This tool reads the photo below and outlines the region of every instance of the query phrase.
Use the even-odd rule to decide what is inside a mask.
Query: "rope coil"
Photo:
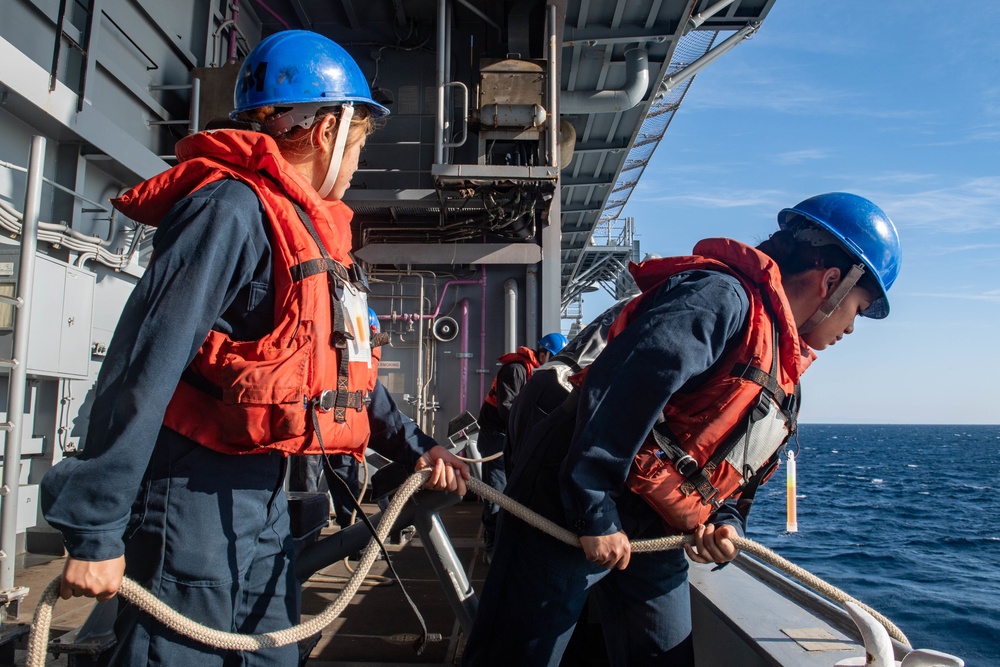
[[[317,616],[285,630],[255,635],[247,635],[216,630],[190,620],[158,600],[147,590],[129,578],[123,578],[118,594],[135,605],[171,630],[211,647],[230,650],[251,651],[284,646],[315,635],[339,616],[363,583],[379,552],[377,542],[373,539],[365,549],[356,570],[336,599]],[[893,638],[908,646],[909,642],[903,633],[885,616],[752,540],[736,537],[731,540],[739,549],[755,556],[786,573],[810,588],[841,604],[848,601],[856,604],[877,619]],[[47,649],[54,605],[59,596],[61,576],[53,579],[43,591],[36,607],[28,640],[26,667],[43,667]],[[540,516],[474,477],[467,482],[468,489],[491,502],[498,504],[513,515],[566,544],[579,547],[579,539],[575,534]],[[431,474],[431,470],[423,470],[412,475],[400,486],[378,525],[377,532],[379,539],[384,541],[404,505],[424,484]],[[631,542],[631,551],[641,553],[678,549],[690,541],[690,536],[678,535]]]

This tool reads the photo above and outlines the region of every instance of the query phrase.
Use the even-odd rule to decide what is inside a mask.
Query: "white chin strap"
[[[324,199],[333,191],[339,172],[354,111],[352,103],[344,103],[341,107],[337,125],[337,133],[327,172],[323,183],[318,191],[319,196]]]
[[[808,333],[831,315],[864,274],[865,270],[863,265],[854,265],[836,288],[805,323],[798,327],[798,332],[800,336]]]

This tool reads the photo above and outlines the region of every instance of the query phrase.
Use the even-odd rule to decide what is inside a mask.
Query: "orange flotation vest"
[[[627,486],[650,504],[670,527],[688,533],[707,520],[725,499],[736,497],[759,471],[766,477],[776,468],[778,453],[796,427],[797,383],[814,355],[800,342],[792,313],[782,288],[780,272],[771,258],[751,247],[730,239],[707,239],[696,244],[693,256],[653,259],[628,267],[643,294],[626,305],[608,331],[609,342],[643,311],[649,296],[670,277],[686,271],[707,269],[727,273],[739,279],[749,298],[748,324],[741,338],[718,365],[719,370],[694,389],[677,391],[669,400],[658,423],[640,449],[627,478]]]
[[[361,461],[370,436],[367,403],[377,377],[377,361],[372,359],[366,293],[352,283],[350,210],[344,203],[323,201],[307,181],[282,157],[273,139],[261,133],[221,130],[187,136],[176,145],[180,164],[140,184],[113,202],[116,208],[139,223],[156,226],[174,203],[210,183],[231,178],[249,185],[261,200],[270,232],[275,300],[275,327],[271,333],[256,341],[235,341],[219,331],[211,330],[177,387],[164,417],[164,425],[210,449],[230,455],[278,450],[287,454],[316,454],[322,452],[314,424],[318,424],[325,453],[349,454]]]
[[[540,366],[534,350],[524,346],[520,346],[515,352],[505,354],[497,359],[503,365],[510,363],[522,363],[526,368],[527,372],[526,381],[531,378],[533,370]],[[495,375],[491,387],[484,400],[495,408],[498,408],[497,382],[497,378]]]

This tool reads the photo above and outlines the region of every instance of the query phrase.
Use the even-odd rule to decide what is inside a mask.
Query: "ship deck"
[[[384,559],[375,562],[366,581],[342,614],[324,629],[312,650],[307,664],[311,667],[372,667],[413,664],[436,665],[456,665],[464,637],[418,536],[399,544],[386,544],[393,565],[426,621],[429,632],[441,634],[442,641],[427,644],[422,654],[417,655],[413,643],[420,631],[420,625],[391,575]],[[446,508],[441,515],[456,551],[473,586],[480,589],[487,568],[481,557],[481,504],[469,500]],[[17,585],[30,588],[27,598],[22,602],[16,622],[30,624],[38,597],[51,580],[61,573],[65,558],[42,557],[28,554],[16,575]],[[319,614],[336,598],[351,573],[343,561],[338,561],[313,575],[303,587],[302,606],[303,620]],[[67,601],[59,600],[54,609],[51,638],[70,640],[72,632],[84,623],[96,603],[91,599],[75,598]],[[67,657],[62,655],[53,660],[50,654],[49,665],[67,665]],[[24,651],[17,650],[15,664],[24,665]],[[334,533],[337,527],[323,529],[323,535]],[[366,511],[376,512],[377,506],[365,504]]]
[[[696,660],[699,667],[827,666],[845,657],[865,653],[844,611],[743,555],[734,566],[714,573],[709,566],[693,565],[691,575]],[[429,643],[419,656],[413,646],[421,627],[396,584],[392,583],[385,560],[377,560],[369,574],[370,583],[364,584],[342,614],[324,629],[309,654],[308,667],[384,667],[413,664],[458,665],[464,645],[464,635],[419,537],[415,538],[386,546],[398,574],[425,619],[430,633],[440,634],[443,640]],[[469,500],[445,507],[439,512],[464,571],[474,589],[479,590],[488,568],[482,561],[480,503]],[[343,561],[337,561],[315,573],[303,587],[303,621],[318,614],[334,601],[351,573]],[[17,622],[30,623],[37,598],[48,583],[60,573],[65,559],[27,555],[17,574],[17,584],[31,589],[21,606]],[[581,623],[562,664],[577,667],[607,665],[598,625]],[[64,643],[73,641],[74,632],[86,620],[95,603],[87,598],[59,601],[53,613],[52,636]],[[69,664],[65,653],[46,663],[57,667]],[[25,665],[22,649],[15,656],[15,665]],[[378,507],[366,503],[365,510],[373,514]],[[337,528],[325,528],[322,534],[331,536]],[[23,649],[26,637],[17,641]]]

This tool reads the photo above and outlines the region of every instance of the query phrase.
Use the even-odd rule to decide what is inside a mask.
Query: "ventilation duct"
[[[626,111],[634,107],[644,98],[649,83],[648,62],[647,50],[637,48],[625,51],[626,79],[625,86],[619,90],[585,91],[563,91],[559,101],[559,112],[563,114],[607,113]]]

